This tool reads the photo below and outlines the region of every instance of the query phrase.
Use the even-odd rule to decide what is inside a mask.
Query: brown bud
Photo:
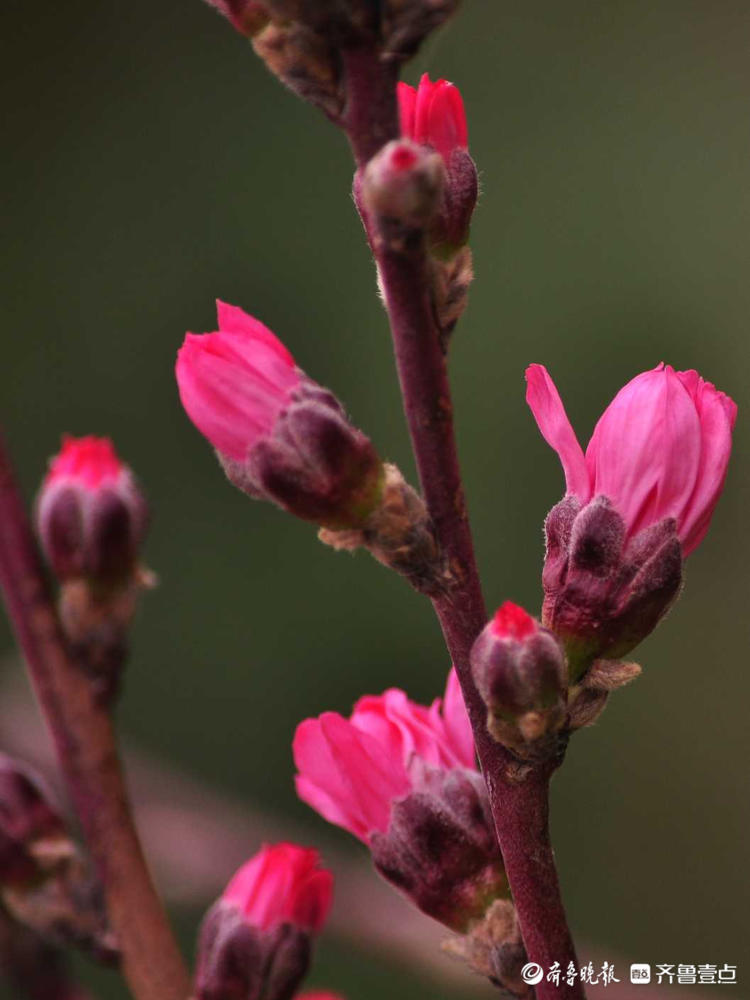
[[[459,0],[384,0],[382,7],[382,27],[384,58],[399,62],[412,57],[430,33],[440,27],[457,9]]]
[[[298,22],[281,22],[271,21],[253,37],[252,42],[254,50],[274,75],[299,97],[321,108],[330,118],[338,119],[345,103],[341,82],[341,73],[338,56],[325,39]]]
[[[534,994],[532,989],[523,982],[521,971],[527,959],[515,908],[511,900],[497,900],[490,908],[482,921],[476,924],[466,936],[444,942],[443,948],[448,954],[465,962],[471,969],[520,1000],[531,1000]]]
[[[445,593],[453,583],[453,575],[445,563],[437,543],[432,525],[423,500],[413,488],[409,486],[396,466],[386,463],[384,467],[385,477],[380,500],[361,529],[338,531],[323,529],[318,533],[320,540],[338,550],[353,551],[361,547],[367,548],[376,559],[405,577],[416,590],[431,595]]]
[[[584,679],[583,684],[588,690],[607,691],[615,690],[629,683],[638,677],[643,670],[638,663],[609,660],[596,660]]]

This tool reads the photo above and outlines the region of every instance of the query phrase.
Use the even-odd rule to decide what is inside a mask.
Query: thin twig
[[[189,991],[188,977],[165,914],[150,877],[131,814],[110,712],[97,701],[89,680],[72,660],[61,634],[27,516],[8,457],[0,439],[0,579],[12,625],[25,656],[35,691],[55,744],[61,767],[104,888],[109,919],[121,949],[124,976],[137,1000],[185,1000]]]
[[[449,594],[432,600],[462,687],[472,723],[479,759],[486,779],[500,843],[529,958],[547,968],[557,960],[565,968],[576,956],[562,901],[548,830],[548,786],[551,768],[528,770],[521,782],[508,778],[517,771],[508,752],[490,738],[486,726],[486,712],[470,675],[469,652],[486,619],[456,449],[448,371],[432,306],[426,252],[422,242],[395,248],[373,234],[373,224],[365,219],[385,296],[405,410],[424,497],[440,544],[457,582]],[[360,170],[382,143],[399,135],[394,82],[373,50],[357,49],[344,54],[348,101],[344,124]],[[556,987],[543,981],[536,988],[538,1000],[580,1000],[585,994],[580,985]]]

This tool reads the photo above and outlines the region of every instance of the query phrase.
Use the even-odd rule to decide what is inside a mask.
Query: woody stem
[[[25,510],[8,456],[0,439],[0,580],[10,619],[27,663],[36,695],[56,747],[59,762],[104,888],[108,917],[121,951],[123,973],[136,1000],[185,1000],[189,993],[188,977],[165,914],[150,877],[133,819],[110,712],[97,698],[89,678],[71,657],[61,631]]]
[[[488,790],[500,846],[529,959],[546,969],[556,961],[564,968],[577,960],[563,905],[548,829],[548,790],[551,767],[529,768],[523,776],[511,754],[488,735],[485,709],[471,677],[469,653],[487,618],[476,564],[456,446],[447,364],[433,310],[427,253],[423,241],[406,242],[396,247],[380,237],[370,220],[363,217],[385,295],[405,412],[424,497],[442,551],[456,581],[447,594],[431,599],[456,670],[472,724],[477,751]],[[344,52],[348,101],[343,121],[359,171],[384,143],[399,136],[395,91],[396,69],[379,60],[377,51],[364,47]],[[583,1000],[581,984],[555,986],[544,980],[535,987],[538,1000]]]

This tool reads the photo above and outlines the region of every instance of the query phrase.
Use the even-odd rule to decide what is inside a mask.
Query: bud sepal
[[[599,496],[583,507],[573,498],[567,497],[552,509],[546,520],[547,551],[543,576],[544,598],[542,620],[562,641],[566,651],[572,681],[579,680],[597,659],[618,660],[633,649],[653,630],[675,601],[682,586],[682,550],[674,519],[669,518],[644,529],[627,541],[624,520],[607,497]]]
[[[496,839],[484,778],[476,771],[463,768],[445,770],[420,762],[412,771],[413,791],[392,803],[388,828],[385,833],[375,832],[369,841],[375,867],[384,877],[408,896],[420,910],[454,930],[464,933],[476,921],[482,918],[493,901],[509,894],[508,884]]]

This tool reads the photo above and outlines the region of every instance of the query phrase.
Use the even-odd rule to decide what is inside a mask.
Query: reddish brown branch
[[[29,524],[8,457],[0,439],[0,579],[12,625],[27,662],[35,691],[55,744],[61,768],[105,890],[108,915],[122,952],[123,973],[137,1000],[185,1000],[189,991],[188,978],[165,915],[152,883],[133,822],[109,712],[97,702],[89,679],[73,662],[63,641]]]
[[[424,497],[441,547],[457,580],[449,595],[432,600],[459,678],[472,722],[479,757],[488,786],[498,835],[529,958],[546,968],[557,960],[564,967],[576,957],[562,901],[548,831],[548,768],[530,771],[521,783],[507,777],[517,771],[507,751],[488,736],[485,711],[471,677],[469,655],[473,642],[487,619],[474,554],[456,447],[447,366],[432,306],[426,253],[422,240],[393,247],[374,233],[372,224],[365,220],[385,296],[405,410]],[[382,143],[398,136],[394,81],[388,78],[375,54],[357,50],[346,57],[348,94],[346,130],[360,169]],[[555,987],[545,982],[536,987],[539,1000],[579,1000],[585,995],[580,985]]]

